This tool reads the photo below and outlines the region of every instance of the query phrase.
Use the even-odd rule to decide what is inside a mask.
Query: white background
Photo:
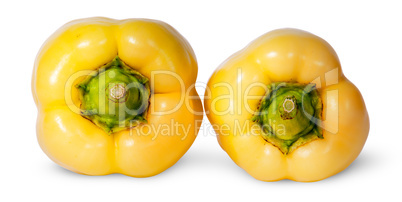
[[[238,3],[231,1],[192,2],[164,1],[130,1],[122,2],[114,0],[102,1],[67,0],[63,1],[16,1],[0,2],[0,58],[1,131],[0,150],[0,201],[28,200],[33,201],[141,201],[148,200],[189,201],[196,200],[249,201],[253,200],[272,201],[286,200],[309,201],[351,201],[401,199],[402,161],[401,103],[402,35],[402,6],[395,1],[352,1],[326,3],[319,1],[245,1]],[[70,20],[94,16],[104,16],[118,19],[133,18],[150,18],[162,20],[173,26],[189,41],[196,53],[199,65],[198,82],[206,82],[216,67],[233,53],[242,48],[255,38],[273,29],[288,27],[303,29],[326,39],[337,52],[342,64],[344,73],[362,92],[370,115],[371,127],[369,137],[361,154],[351,166],[337,175],[319,182],[303,183],[286,180],[275,182],[262,182],[254,179],[235,164],[219,146],[214,133],[206,130],[201,130],[194,144],[178,163],[161,174],[150,178],[133,178],[118,174],[106,176],[84,176],[66,170],[53,163],[41,150],[36,140],[35,125],[37,112],[32,98],[30,84],[34,59],[42,43],[57,29]],[[204,127],[210,123],[205,118]],[[199,93],[204,94],[201,87]]]

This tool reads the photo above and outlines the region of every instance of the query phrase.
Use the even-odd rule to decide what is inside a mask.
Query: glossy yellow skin
[[[114,173],[120,173],[131,176],[142,177],[152,176],[162,172],[177,162],[189,148],[195,139],[202,120],[202,105],[200,99],[192,85],[196,80],[198,68],[194,53],[188,42],[173,28],[167,24],[159,21],[142,19],[116,20],[104,18],[89,18],[70,22],[59,29],[45,42],[36,59],[33,75],[32,86],[33,95],[38,109],[37,128],[37,138],[42,149],[52,160],[63,167],[78,173],[90,175],[104,175]],[[149,123],[141,125],[109,135],[100,128],[74,111],[80,104],[78,91],[74,86],[86,77],[80,77],[70,82],[69,77],[82,70],[95,70],[114,59],[117,55],[128,65],[150,79],[151,91],[150,105],[146,118]],[[156,74],[153,78],[152,71],[168,70],[171,74]],[[171,124],[178,124],[183,128],[173,129]],[[71,93],[71,99],[66,99]]]
[[[338,57],[330,45],[322,39],[310,33],[294,29],[280,29],[268,33],[258,38],[242,50],[236,53],[224,62],[214,73],[208,82],[205,99],[205,111],[218,136],[218,141],[234,162],[255,178],[264,181],[275,181],[285,179],[304,182],[321,180],[331,176],[343,170],[350,165],[359,154],[363,147],[369,132],[369,119],[364,101],[358,89],[343,75]],[[261,136],[262,131],[258,125],[256,130],[252,130],[256,123],[250,121],[266,91],[264,87],[272,82],[283,82],[314,83],[318,86],[323,103],[323,133],[324,139],[314,140],[300,147],[286,155],[282,154],[279,149],[267,142]],[[236,127],[236,121],[244,130],[240,132]],[[225,126],[218,130],[218,126]],[[256,85],[250,89],[250,85]]]

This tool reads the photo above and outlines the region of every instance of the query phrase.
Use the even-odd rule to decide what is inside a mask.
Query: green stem
[[[280,149],[285,155],[302,145],[319,138],[323,138],[321,128],[319,128],[316,120],[321,120],[322,108],[322,102],[314,84],[309,84],[305,85],[296,83],[273,83],[268,86],[268,90],[261,102],[258,110],[252,118],[252,120],[260,124],[263,130],[263,138]]]
[[[142,122],[146,122],[146,116],[149,103],[150,91],[148,79],[122,62],[117,56],[114,60],[100,68],[99,70],[90,75],[83,81],[76,86],[80,92],[81,108],[82,115],[104,130],[109,134],[135,126]]]

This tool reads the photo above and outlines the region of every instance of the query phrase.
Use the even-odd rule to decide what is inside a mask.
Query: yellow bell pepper
[[[218,140],[221,146],[235,163],[256,179],[264,181],[275,181],[285,179],[304,182],[321,180],[331,176],[345,169],[357,158],[363,147],[369,132],[369,119],[364,101],[359,91],[343,74],[339,60],[335,52],[327,42],[311,33],[294,29],[280,29],[268,33],[258,38],[242,50],[236,53],[226,60],[214,73],[208,82],[204,100],[206,113],[217,134]]]
[[[37,128],[37,137],[42,150],[55,162],[65,168],[78,173],[90,175],[102,175],[117,173],[138,177],[152,176],[160,173],[176,163],[192,144],[195,139],[202,120],[202,105],[194,87],[197,75],[197,64],[193,50],[187,41],[173,28],[167,24],[159,21],[142,19],[116,20],[104,18],[89,18],[70,22],[59,29],[44,43],[35,61],[32,83],[33,96],[38,109]]]

